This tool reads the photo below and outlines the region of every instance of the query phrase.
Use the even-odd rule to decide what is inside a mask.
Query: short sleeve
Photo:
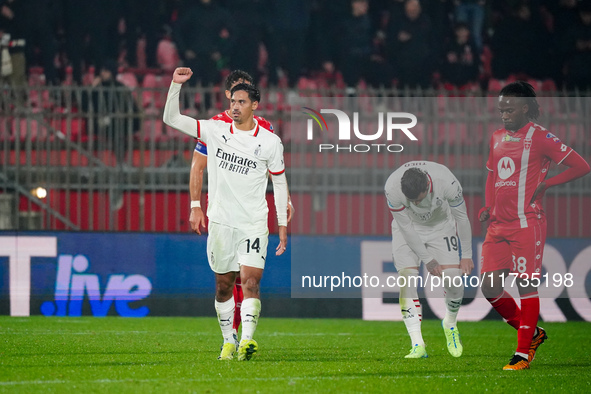
[[[463,191],[460,183],[454,175],[450,171],[451,178],[445,186],[444,191],[444,197],[448,202],[451,207],[456,207],[460,205],[464,202]]]
[[[386,194],[387,203],[388,207],[391,212],[399,212],[404,210],[405,208],[405,206],[401,204],[398,204],[391,202],[390,197],[389,199],[388,194]]]
[[[548,157],[553,161],[559,164],[571,153],[572,149],[565,144],[557,137],[553,134],[549,132],[539,138],[540,142],[541,150],[542,154]]]
[[[393,213],[403,211],[405,208],[404,202],[401,199],[398,192],[399,190],[400,180],[398,176],[399,172],[398,170],[388,178],[384,190],[389,210]]]
[[[208,135],[211,130],[215,129],[215,128],[220,121],[210,120],[198,120],[197,123],[197,138],[202,141],[206,146],[208,143]]]
[[[273,175],[279,175],[285,172],[285,165],[283,155],[283,146],[280,139],[276,137],[273,151],[269,159],[268,166],[269,172]]]

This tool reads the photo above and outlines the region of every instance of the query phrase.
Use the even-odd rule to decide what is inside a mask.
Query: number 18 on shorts
[[[535,274],[541,274],[543,253],[546,235],[546,227],[544,222],[539,225],[531,225],[525,228],[513,229],[504,229],[501,231],[491,226],[488,230],[482,249],[482,268],[481,272],[490,272],[503,269],[507,269],[513,273],[530,275]]]

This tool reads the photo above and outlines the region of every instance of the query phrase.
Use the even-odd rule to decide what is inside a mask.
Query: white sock
[[[425,346],[421,331],[422,309],[418,296],[418,292],[416,286],[405,286],[400,288],[400,293],[399,302],[404,322],[411,339],[413,348],[415,345]],[[400,275],[406,278],[405,284],[417,282],[408,277],[418,276],[418,271],[411,269],[403,269],[399,271]]]
[[[241,340],[247,339],[248,340],[252,339],[259,319],[261,308],[261,301],[257,298],[245,298],[242,302],[241,309],[242,331],[242,335]]]
[[[233,332],[233,322],[235,305],[233,295],[228,301],[224,302],[219,302],[215,299],[215,307],[217,314],[218,320],[222,333],[223,338],[225,343],[234,343]]]
[[[516,352],[515,355],[521,356],[523,358],[527,360],[528,360],[528,356],[530,355],[524,353]]]
[[[457,268],[449,268],[449,269],[442,270],[446,277],[444,281],[446,312],[443,322],[443,326],[447,329],[457,326],[457,315],[461,305],[464,293],[463,281],[461,281],[461,270]],[[458,279],[453,280],[457,277]]]

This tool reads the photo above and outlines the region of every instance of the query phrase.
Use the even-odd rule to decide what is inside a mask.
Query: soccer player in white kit
[[[258,344],[253,338],[261,308],[259,286],[265,264],[268,241],[268,229],[267,225],[268,207],[265,197],[269,172],[273,175],[273,188],[278,220],[280,241],[275,253],[280,256],[287,248],[287,185],[281,140],[278,136],[260,126],[253,117],[253,111],[259,106],[260,94],[256,88],[247,84],[236,85],[231,91],[231,113],[233,124],[215,120],[197,120],[180,114],[179,99],[181,85],[191,77],[192,71],[188,68],[177,68],[174,72],[165,107],[163,119],[166,124],[201,141],[206,145],[209,153],[207,168],[209,173],[208,184],[208,227],[207,254],[209,263],[216,276],[216,289],[215,306],[224,342],[218,360],[229,360],[233,358],[236,348],[232,325],[235,305],[232,293],[236,276],[240,274],[244,296],[241,309],[242,335],[237,352],[239,360],[248,360],[258,351]]]
[[[392,239],[393,259],[397,271],[405,280],[401,284],[399,301],[403,318],[412,343],[411,352],[404,358],[424,358],[428,357],[421,331],[422,309],[418,296],[417,280],[419,264],[422,260],[431,275],[442,276],[445,293],[446,312],[442,325],[446,337],[448,350],[453,357],[460,357],[463,350],[457,325],[457,314],[463,299],[464,289],[460,279],[453,278],[469,274],[474,267],[472,259],[472,234],[460,183],[447,167],[437,163],[425,161],[413,161],[405,164],[391,174],[385,185],[385,192],[389,208],[393,216],[392,227]]]

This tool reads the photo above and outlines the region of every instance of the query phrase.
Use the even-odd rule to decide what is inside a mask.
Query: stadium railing
[[[189,232],[189,167],[195,141],[163,124],[162,113],[170,77],[151,75],[143,78],[142,83],[115,90],[96,106],[85,106],[84,100],[92,94],[92,88],[68,86],[59,87],[31,86],[21,93],[4,87],[0,100],[0,230],[27,230]],[[367,90],[358,92],[359,100],[366,99],[362,114],[401,106],[419,115],[419,124],[413,129],[419,140],[417,144],[409,144],[401,154],[378,152],[362,155],[319,154],[292,122],[291,115],[307,105],[323,106],[323,97],[346,97],[345,90],[323,86],[310,90],[264,89],[259,114],[270,120],[284,143],[290,190],[297,210],[290,229],[295,234],[331,234],[388,235],[391,221],[383,195],[383,186],[390,173],[404,162],[417,159],[437,161],[448,166],[462,182],[475,235],[482,235],[484,228],[475,218],[482,205],[489,137],[501,124],[496,108],[496,96],[483,97],[474,92],[472,97],[460,97],[449,91],[403,91]],[[540,97],[542,114],[538,122],[588,159],[591,155],[590,98],[558,94],[551,97]],[[551,190],[545,196],[549,223],[548,237],[591,237],[591,221],[582,214],[591,203],[591,176]],[[183,88],[180,101],[184,114],[198,118],[208,118],[227,108],[228,104],[221,88],[196,86]],[[15,98],[19,93],[28,98],[25,106],[17,108]],[[270,217],[273,218],[272,189],[269,185]],[[134,100],[140,111],[136,114],[126,100]],[[375,125],[375,120],[367,119],[369,129]],[[270,219],[271,232],[277,229]]]

